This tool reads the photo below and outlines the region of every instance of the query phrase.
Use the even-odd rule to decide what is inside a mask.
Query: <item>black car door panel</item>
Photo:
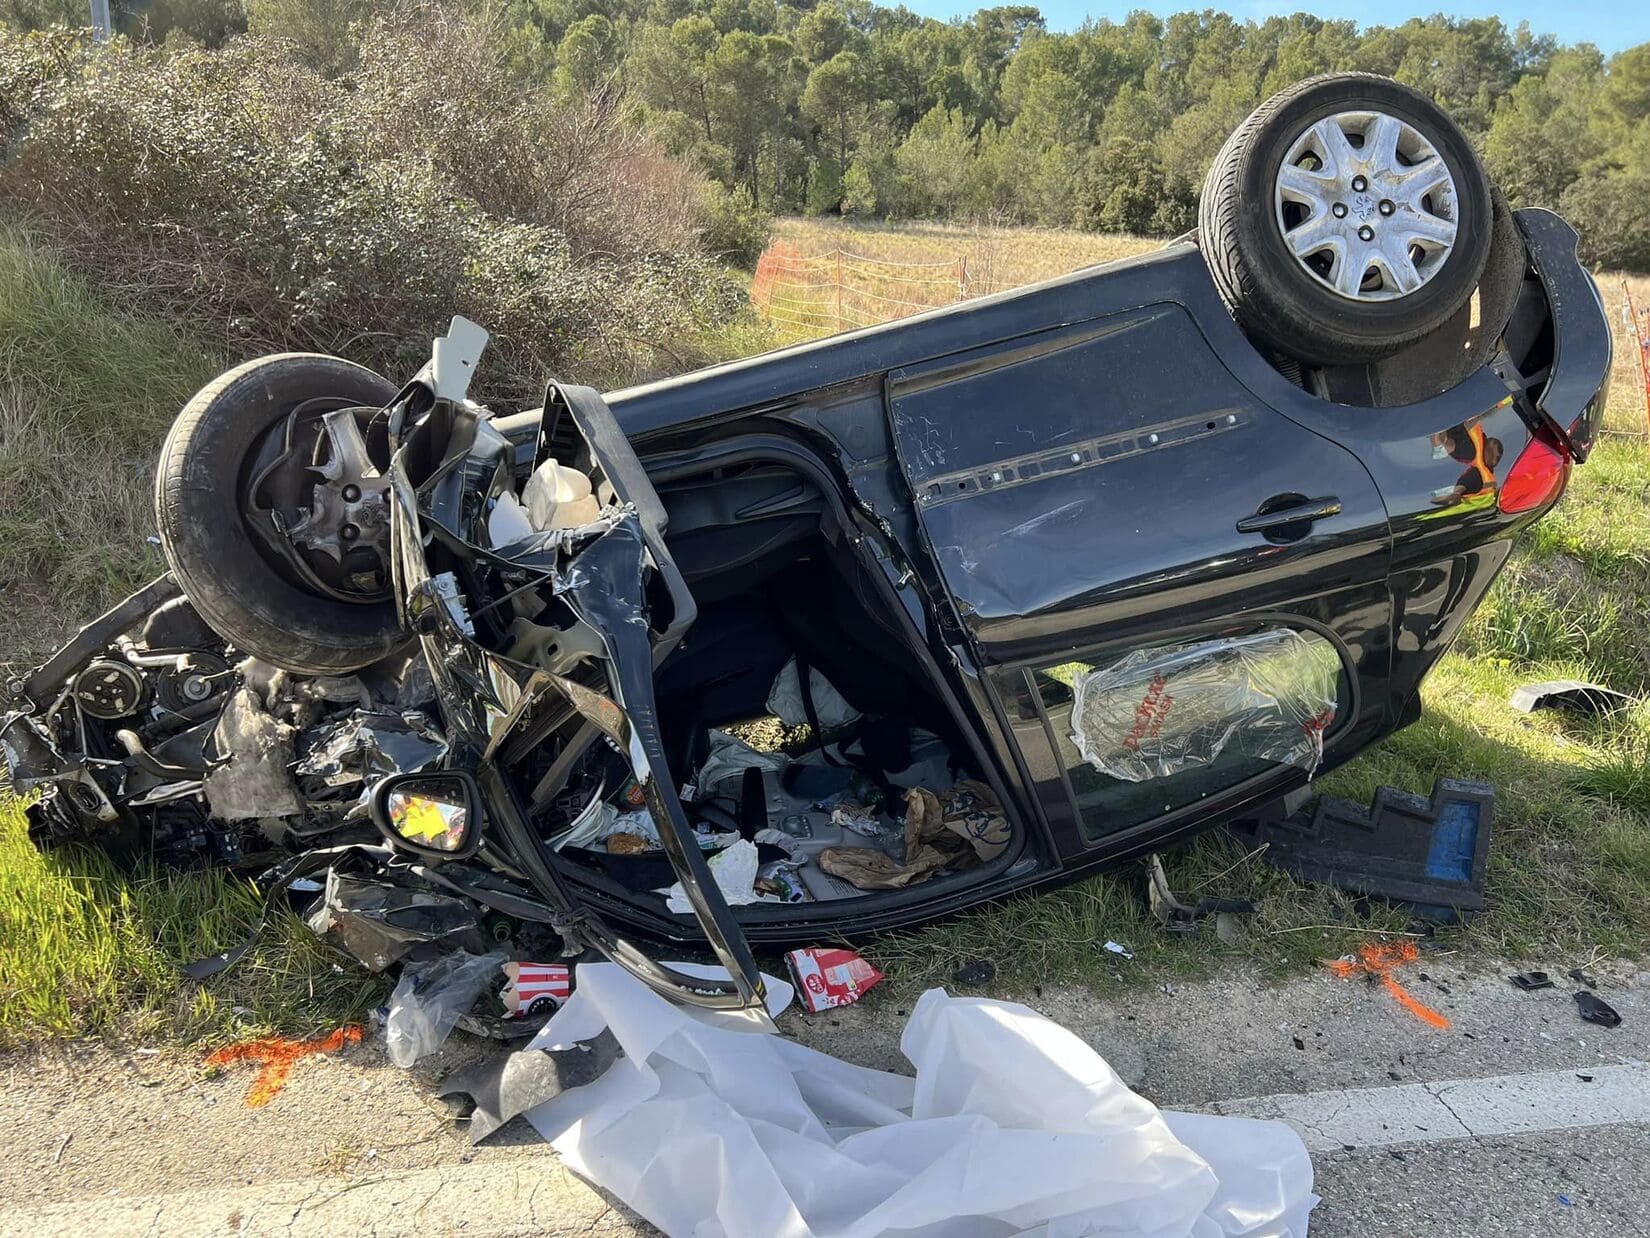
[[[1390,551],[1385,509],[1366,468],[1350,451],[1272,411],[1232,378],[1180,305],[1160,305],[1043,335],[1033,342],[893,372],[888,388],[895,443],[935,563],[962,623],[987,663],[1005,662],[1041,648],[1074,647],[1093,637],[1214,619],[1299,596],[1301,579],[1311,577],[1317,592],[1385,579]]]
[[[1166,639],[1164,633],[1254,630],[1253,616],[1320,637],[1343,662],[1332,722],[1335,734],[1375,729],[1386,700],[1391,613],[1387,583],[1391,546],[1385,507],[1367,469],[1353,451],[1277,413],[1234,379],[1183,306],[1166,302],[890,373],[887,397],[896,451],[942,591],[1002,701],[1027,767],[1046,771],[1038,792],[1063,849],[1082,850],[1242,785],[1302,779],[1302,772],[1242,757],[1237,746],[1207,765],[1129,786],[1094,773],[1072,748],[1057,685]]]

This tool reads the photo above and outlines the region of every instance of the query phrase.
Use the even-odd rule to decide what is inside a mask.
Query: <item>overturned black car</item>
[[[1423,96],[1380,78],[1343,75],[1306,81],[1265,105],[1233,135],[1209,174],[1198,233],[1151,254],[920,316],[617,393],[552,383],[542,409],[497,416],[468,398],[486,333],[458,318],[424,370],[401,389],[339,358],[286,354],[243,364],[204,389],[181,414],[160,459],[156,515],[171,571],[101,618],[34,673],[13,683],[2,734],[14,788],[34,791],[33,835],[242,865],[286,852],[273,885],[330,873],[323,902],[375,896],[423,908],[423,924],[597,952],[684,1001],[760,1012],[763,990],[750,948],[905,925],[1135,855],[1284,795],[1417,717],[1420,683],[1490,586],[1519,531],[1553,505],[1593,441],[1611,356],[1607,321],[1568,224],[1548,211],[1508,211],[1456,128]],[[732,979],[711,983],[656,963],[632,942],[708,942]],[[775,715],[791,727],[785,751],[759,750],[735,724]]]

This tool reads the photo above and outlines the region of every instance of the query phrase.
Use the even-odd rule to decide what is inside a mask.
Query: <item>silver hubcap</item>
[[[1455,185],[1443,158],[1416,128],[1382,112],[1343,112],[1317,121],[1294,141],[1279,168],[1275,193],[1275,215],[1286,245],[1312,277],[1340,296],[1362,302],[1398,299],[1419,289],[1443,267],[1453,249],[1459,220]]]

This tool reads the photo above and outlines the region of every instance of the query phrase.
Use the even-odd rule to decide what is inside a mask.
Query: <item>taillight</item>
[[[1556,498],[1563,490],[1567,482],[1572,463],[1569,453],[1557,443],[1550,432],[1544,429],[1536,434],[1516,460],[1499,490],[1498,507],[1503,514],[1513,514],[1536,508]]]

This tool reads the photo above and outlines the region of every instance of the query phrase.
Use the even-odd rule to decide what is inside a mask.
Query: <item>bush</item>
[[[876,211],[878,204],[876,188],[871,174],[866,165],[856,159],[849,167],[843,179],[843,194],[841,209],[843,215],[871,215]]]
[[[1629,171],[1585,175],[1564,191],[1560,205],[1561,213],[1574,224],[1581,236],[1579,252],[1583,261],[1597,268],[1636,271],[1650,270],[1650,173]]]
[[[836,213],[841,204],[843,193],[843,171],[836,162],[828,158],[813,161],[810,165],[805,205],[805,213],[812,216]]]
[[[730,191],[714,183],[705,186],[705,208],[702,235],[704,249],[724,261],[748,270],[753,270],[769,239],[772,223],[772,216],[757,205],[749,189],[743,186]]]
[[[699,360],[694,342],[741,314],[741,296],[728,273],[700,247],[706,207],[702,178],[680,166],[606,103],[561,103],[512,75],[493,26],[452,12],[424,9],[364,27],[356,64],[332,81],[297,62],[292,44],[266,37],[244,36],[216,52],[191,47],[171,54],[119,45],[100,55],[96,74],[65,73],[62,42],[0,32],[0,80],[36,83],[0,177],[0,199],[30,208],[36,226],[72,263],[135,305],[196,326],[208,343],[233,355],[292,348],[341,353],[399,379],[426,358],[429,340],[454,312],[476,319],[495,333],[483,389],[498,397],[531,399],[552,369],[597,383],[629,380]]]

